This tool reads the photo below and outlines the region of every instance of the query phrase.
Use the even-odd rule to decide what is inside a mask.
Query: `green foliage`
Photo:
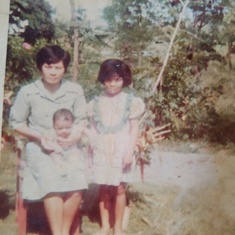
[[[234,13],[235,5],[233,0],[197,1],[191,1],[188,12],[181,25],[175,41],[161,82],[156,93],[152,95],[151,90],[160,72],[167,48],[171,38],[182,7],[181,1],[129,0],[113,0],[112,5],[105,7],[104,16],[109,25],[107,29],[92,28],[85,16],[85,12],[81,8],[77,13],[79,28],[79,82],[83,87],[87,101],[91,100],[95,95],[101,92],[102,86],[96,83],[96,79],[100,63],[109,56],[121,58],[130,64],[134,79],[134,85],[129,89],[144,99],[147,106],[144,123],[148,128],[171,123],[171,131],[170,138],[191,139],[204,139],[223,142],[230,141],[235,142],[235,136],[233,132],[235,111],[233,89],[235,85],[232,79],[234,71],[234,64],[233,53],[235,53],[235,33]],[[68,50],[73,57],[73,34],[71,26],[59,21],[51,22],[52,8],[44,1],[28,1],[12,0],[11,5],[10,24],[18,26],[24,33],[16,32],[9,36],[5,90],[12,90],[16,92],[20,86],[32,80],[37,73],[34,60],[36,51],[49,42],[57,43]],[[25,40],[35,44],[30,49],[25,49],[22,45]],[[26,31],[22,24],[23,20],[28,20],[29,26]],[[30,38],[26,40],[28,34]]]
[[[197,106],[195,106],[188,117],[188,121],[191,126],[194,127],[194,135],[198,137],[205,137],[211,141],[221,142],[222,143],[231,142],[235,142],[235,136],[233,131],[235,126],[234,120],[235,114],[234,98],[235,98],[233,90],[234,84],[235,86],[233,79],[231,79],[234,75],[234,71],[230,71],[220,63],[215,61],[209,63],[208,69],[201,74],[200,78],[197,79],[197,83],[198,89],[195,96],[198,101]]]
[[[10,11],[9,20],[10,28],[14,33],[19,33],[26,43],[27,42],[31,44],[35,44],[37,39],[44,38],[49,41],[53,38],[54,32],[54,27],[51,16],[54,12],[51,7],[46,1],[42,0],[23,0],[25,1],[17,0],[12,0],[10,4]],[[24,26],[24,22],[26,23]]]
[[[113,5],[106,8],[104,14],[106,18],[110,23],[110,28],[115,34],[115,49],[120,57],[125,59],[133,66],[134,82],[134,88],[140,96],[144,98],[147,105],[147,113],[145,122],[150,126],[158,125],[162,125],[170,122],[172,130],[171,135],[175,138],[187,139],[198,138],[206,138],[210,140],[234,140],[231,134],[226,135],[227,123],[233,124],[223,117],[225,116],[216,110],[212,101],[210,104],[210,99],[215,91],[221,96],[219,87],[213,88],[202,88],[199,82],[203,72],[207,70],[212,61],[217,61],[221,68],[227,68],[225,54],[219,47],[232,41],[234,34],[232,30],[228,31],[229,27],[233,27],[233,22],[228,20],[233,15],[234,3],[231,1],[210,1],[212,5],[209,7],[209,1],[192,1],[187,16],[182,23],[172,50],[171,55],[164,73],[162,82],[153,96],[150,91],[160,71],[166,50],[165,44],[169,44],[179,14],[182,8],[180,1],[173,1],[169,2],[163,1],[129,1],[113,1]],[[227,29],[227,38],[221,31]],[[215,128],[215,124],[220,126],[220,128]],[[218,134],[223,132],[223,136]],[[223,72],[218,71],[220,75]]]
[[[120,57],[131,63],[136,63],[142,55],[141,53],[153,39],[155,32],[152,27],[154,27],[155,16],[149,11],[153,5],[152,1],[141,1],[129,0],[127,1],[113,1],[112,6],[108,6],[104,11],[104,17],[109,23],[109,29],[113,32],[115,40],[115,50]]]
[[[29,49],[25,49],[23,46],[23,40],[22,38],[9,35],[7,53],[6,71],[5,84],[5,90],[11,90],[15,92],[21,86],[33,80],[34,75],[37,71],[35,65],[35,58],[36,54],[39,49],[40,48],[46,44],[46,40],[38,40],[34,47],[32,47]]]
[[[153,61],[149,61],[149,64],[142,67],[137,67],[133,70],[134,74],[134,88],[141,97],[143,97],[147,105],[147,114],[145,117],[145,122],[149,127],[160,126],[171,122],[171,132],[169,137],[183,140],[202,139],[223,143],[230,142],[235,142],[235,136],[233,131],[235,126],[234,120],[235,112],[233,91],[234,83],[231,79],[233,76],[221,62],[215,61],[208,62],[207,70],[204,69],[196,76],[191,73],[191,62],[187,58],[187,52],[178,51],[176,54],[172,55],[164,74],[162,83],[158,88],[157,92],[152,96],[149,92],[155,80],[156,74],[159,74],[159,69],[156,65],[159,60],[155,58]]]

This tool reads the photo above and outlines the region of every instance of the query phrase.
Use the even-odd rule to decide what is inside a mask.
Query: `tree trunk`
[[[75,9],[75,4],[74,0],[70,0],[71,10],[71,23],[73,27],[74,37],[74,43],[73,60],[73,64],[72,68],[73,80],[75,83],[78,79],[79,65],[79,41],[78,36],[79,38],[78,23],[76,18]]]

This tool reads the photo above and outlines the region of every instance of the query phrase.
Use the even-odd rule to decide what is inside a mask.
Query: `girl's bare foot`
[[[107,230],[101,229],[101,230],[95,233],[94,235],[109,235],[109,230]]]
[[[118,229],[115,230],[113,235],[125,235],[125,234],[122,229],[118,230],[120,229],[116,230]]]

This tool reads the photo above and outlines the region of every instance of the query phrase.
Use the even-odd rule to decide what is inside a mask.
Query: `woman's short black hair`
[[[113,75],[118,74],[123,80],[123,87],[129,86],[132,82],[132,74],[129,66],[124,62],[118,59],[110,59],[106,60],[101,64],[97,80],[103,84],[104,84],[104,82],[112,78]]]
[[[62,61],[63,64],[66,72],[69,64],[70,62],[70,54],[59,46],[57,45],[49,45],[44,47],[39,50],[36,56],[36,63],[37,67],[41,72],[43,64],[50,64],[57,63],[61,61]]]

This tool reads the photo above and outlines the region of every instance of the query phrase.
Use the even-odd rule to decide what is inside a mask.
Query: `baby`
[[[68,148],[64,148],[58,143],[57,138],[60,137],[60,139],[67,139],[71,133],[74,124],[75,118],[71,111],[67,109],[59,109],[54,113],[53,118],[53,131],[47,134],[47,135],[42,141],[43,146],[49,151],[51,156],[53,160],[56,165],[57,172],[61,175],[67,175],[68,171],[72,169],[75,162],[76,162],[74,158],[79,158],[80,152],[76,144]]]

